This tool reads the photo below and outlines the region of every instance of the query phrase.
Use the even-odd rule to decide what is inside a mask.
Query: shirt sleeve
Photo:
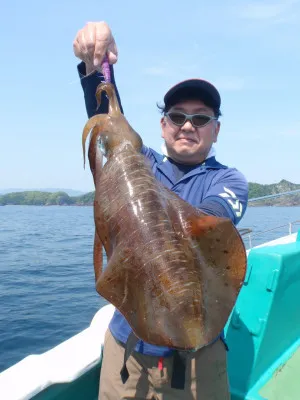
[[[85,63],[81,62],[77,67],[78,72],[80,79],[81,85],[84,93],[84,97],[87,114],[89,118],[97,114],[103,114],[108,112],[108,99],[104,92],[103,94],[102,92],[101,103],[98,109],[95,95],[97,87],[101,82],[104,82],[104,76],[99,72],[95,72],[87,76],[86,77],[86,72]],[[115,86],[116,93],[117,97],[120,107],[122,114],[123,110],[120,98],[116,84],[114,74],[114,69],[112,65],[110,65],[111,81]]]
[[[248,183],[245,177],[240,172],[235,169],[227,169],[223,175],[218,181],[211,185],[199,207],[205,213],[218,216],[230,218],[235,225],[239,223],[243,216],[247,208],[248,198]]]

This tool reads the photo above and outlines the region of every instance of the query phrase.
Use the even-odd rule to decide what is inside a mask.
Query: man
[[[235,169],[227,167],[216,161],[213,146],[217,141],[220,128],[219,120],[221,100],[218,91],[212,84],[200,79],[192,79],[180,83],[171,88],[164,96],[164,106],[160,123],[165,146],[163,156],[144,145],[142,152],[150,160],[153,173],[159,181],[186,201],[208,214],[230,218],[235,225],[240,221],[246,209],[248,196],[248,185],[243,175]],[[181,379],[175,353],[172,349],[152,345],[139,341],[126,364],[129,374],[128,380],[123,384],[120,374],[124,359],[125,346],[131,331],[130,327],[124,317],[116,310],[105,337],[99,393],[101,400],[138,399],[212,399],[225,400],[230,399],[226,365],[226,346],[222,337],[217,337],[212,343],[189,356],[186,365],[184,388],[179,388],[177,380]],[[111,66],[112,81],[115,85],[113,65],[117,60],[117,48],[110,29],[105,22],[89,23],[78,32],[74,41],[74,54],[83,61],[78,67],[85,98],[87,113],[90,118],[96,113],[96,102],[95,97],[96,87],[104,77],[99,73],[104,56],[107,55]],[[99,113],[107,112],[107,102],[104,97]]]

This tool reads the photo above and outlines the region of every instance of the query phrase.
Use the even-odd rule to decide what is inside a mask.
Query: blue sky
[[[274,183],[284,179],[300,184],[300,78],[300,1],[250,1],[234,0],[188,1],[177,4],[173,1],[93,1],[85,2],[74,0],[45,2],[29,0],[25,1],[6,1],[1,5],[0,28],[1,45],[0,56],[1,65],[0,84],[1,127],[0,142],[0,188],[69,188],[86,191],[94,189],[89,169],[83,170],[81,143],[82,128],[87,120],[81,88],[76,69],[77,60],[73,54],[72,43],[76,33],[88,21],[106,20],[112,28],[119,51],[119,60],[115,68],[117,81],[127,119],[143,138],[146,145],[159,151],[161,144],[159,121],[160,115],[156,107],[169,87],[181,80],[194,77],[201,77],[214,83],[221,93],[223,118],[219,139],[216,148],[218,161],[237,168],[251,181],[262,183]]]

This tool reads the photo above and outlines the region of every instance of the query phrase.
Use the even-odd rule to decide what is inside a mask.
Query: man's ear
[[[220,128],[221,124],[220,121],[217,121],[216,123],[216,127],[215,125],[213,136],[214,138],[213,142],[216,143],[217,141]]]
[[[164,138],[164,130],[166,125],[166,121],[165,117],[166,116],[162,117],[160,121],[161,129],[161,137]]]

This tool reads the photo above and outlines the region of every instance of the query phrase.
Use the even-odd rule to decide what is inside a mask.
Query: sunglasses
[[[182,126],[187,122],[185,121],[189,120],[195,128],[203,127],[205,126],[213,120],[217,120],[217,117],[213,116],[210,116],[202,114],[187,114],[180,112],[167,112],[165,115],[169,118],[171,122],[178,126]]]

